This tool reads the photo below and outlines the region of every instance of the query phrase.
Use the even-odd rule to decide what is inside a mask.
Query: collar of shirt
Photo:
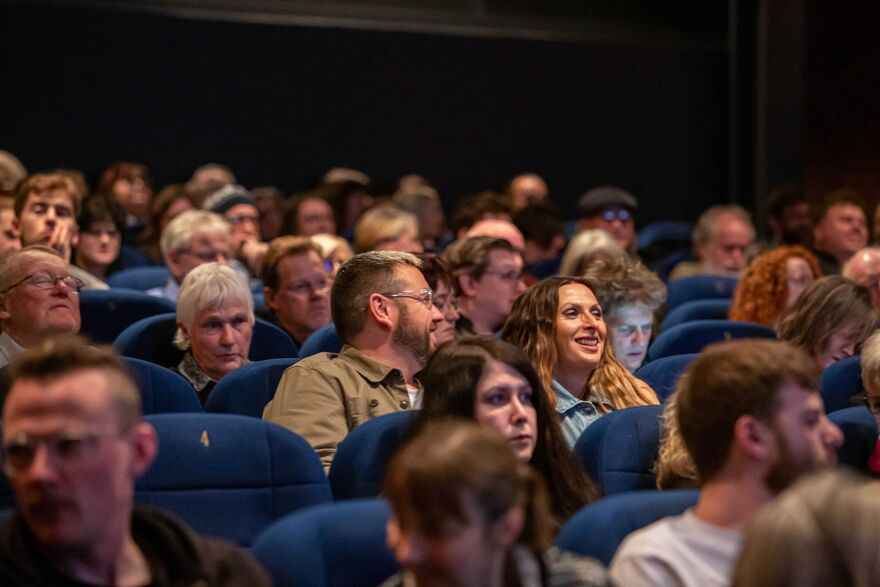
[[[382,364],[369,358],[356,348],[346,344],[341,349],[340,355],[345,357],[366,380],[372,383],[378,384],[384,382],[390,378],[396,380],[390,382],[401,385],[405,385],[402,373],[399,369]]]
[[[564,414],[570,410],[580,405],[591,405],[596,410],[596,406],[591,400],[581,400],[572,395],[568,390],[554,379],[551,383],[552,389],[556,396],[556,411],[560,414]]]

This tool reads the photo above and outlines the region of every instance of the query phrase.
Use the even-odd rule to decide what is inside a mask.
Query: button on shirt
[[[578,399],[560,384],[556,380],[552,380],[551,388],[556,397],[556,410],[559,416],[563,434],[569,446],[573,447],[584,430],[599,418],[600,414],[595,404],[591,401]]]

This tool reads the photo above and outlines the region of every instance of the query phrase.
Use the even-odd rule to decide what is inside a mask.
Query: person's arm
[[[621,587],[684,587],[680,577],[662,558],[643,554],[635,554],[630,555],[624,552],[615,556],[609,568],[609,575],[614,585]]]

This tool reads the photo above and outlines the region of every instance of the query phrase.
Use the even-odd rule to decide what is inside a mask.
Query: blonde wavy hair
[[[516,300],[502,331],[502,339],[521,347],[532,363],[550,396],[551,404],[555,405],[556,399],[551,390],[553,370],[558,358],[555,342],[556,319],[558,310],[560,287],[571,284],[582,285],[594,293],[594,289],[586,279],[573,277],[558,277],[544,280],[532,285]],[[585,383],[585,397],[597,400],[597,408],[603,413],[608,411],[608,406],[614,409],[643,405],[655,405],[659,403],[657,396],[647,384],[632,375],[619,361],[606,337],[601,358],[592,375]]]
[[[699,476],[692,458],[685,445],[678,426],[677,393],[673,393],[667,400],[661,417],[662,431],[658,459],[653,468],[658,489],[699,488]]]
[[[816,257],[804,247],[797,245],[774,248],[756,256],[745,270],[737,285],[729,315],[730,319],[750,322],[774,327],[785,308],[788,292],[788,280],[786,264],[789,258],[802,258],[809,266],[814,279],[821,277],[821,272]]]

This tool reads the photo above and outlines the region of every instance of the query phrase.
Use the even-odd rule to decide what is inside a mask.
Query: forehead
[[[18,425],[62,425],[74,423],[87,424],[101,424],[113,422],[114,416],[111,406],[107,373],[97,369],[85,369],[68,373],[46,381],[30,379],[20,379],[13,384],[5,403],[3,412],[4,434],[8,435],[18,430]]]
[[[49,270],[58,274],[65,274],[69,272],[69,266],[60,258],[51,254],[38,251],[20,253],[13,262],[12,275],[17,276],[34,273],[38,271]]]
[[[619,324],[641,324],[653,322],[653,313],[651,308],[644,304],[622,304],[615,309],[611,315],[612,319]]]
[[[309,214],[322,213],[331,209],[328,203],[318,198],[307,198],[300,203],[299,210],[300,214]]]
[[[842,203],[835,204],[829,208],[825,218],[837,219],[854,216],[864,219],[865,218],[865,214],[862,208],[854,204],[842,202]]]
[[[279,262],[278,269],[279,275],[282,280],[295,279],[301,276],[313,274],[317,270],[323,271],[323,261],[319,255],[314,251],[306,251],[306,252],[285,256]]]
[[[213,317],[220,317],[230,315],[247,314],[247,306],[245,302],[234,296],[228,296],[218,301],[212,300],[208,305],[197,308],[195,318],[196,322]]]
[[[723,214],[718,217],[716,225],[715,235],[717,239],[739,239],[741,238],[748,239],[750,235],[750,231],[748,225],[740,218],[734,215],[728,214]]]
[[[478,385],[481,389],[501,384],[516,385],[523,385],[528,386],[529,384],[525,377],[514,368],[506,363],[491,358],[484,366],[481,378]]]
[[[501,249],[494,249],[489,252],[487,257],[490,266],[495,267],[514,267],[522,264],[521,256],[517,253]]]
[[[558,303],[560,306],[567,303],[573,303],[589,305],[598,304],[597,298],[589,288],[581,284],[574,283],[563,285],[558,291]]]
[[[258,209],[256,205],[244,203],[240,203],[233,206],[228,210],[224,213],[224,217],[228,218],[233,216],[237,216],[245,214],[258,214]]]
[[[790,381],[783,384],[779,389],[776,400],[776,416],[795,415],[807,410],[824,409],[822,400],[817,390],[803,387],[796,383]]]
[[[785,261],[787,272],[811,272],[811,269],[807,261],[801,257],[793,256],[795,257],[790,257]]]
[[[37,203],[43,203],[53,205],[65,205],[73,209],[73,196],[65,190],[61,189],[55,189],[41,194],[30,192],[25,202],[25,209]]]
[[[190,242],[192,246],[209,247],[227,247],[229,242],[229,238],[227,234],[223,232],[198,232],[193,234]]]

